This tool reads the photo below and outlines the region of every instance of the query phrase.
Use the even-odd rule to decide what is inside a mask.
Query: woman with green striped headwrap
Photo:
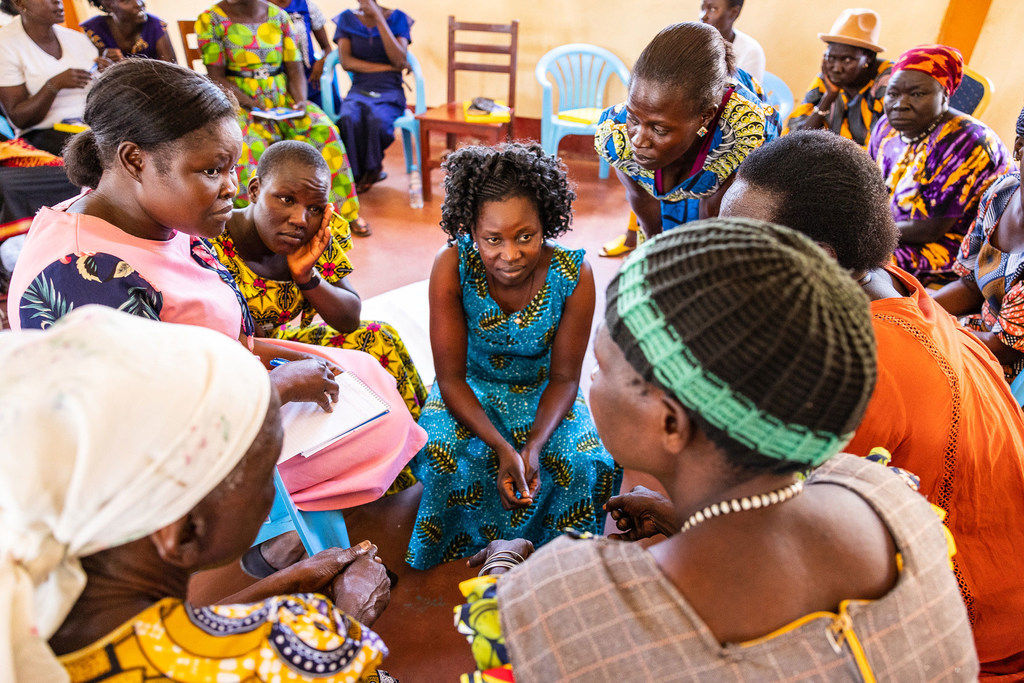
[[[839,452],[859,422],[876,381],[875,346],[867,300],[854,281],[807,237],[786,228],[751,220],[715,219],[683,226],[643,244],[629,257],[608,288],[605,321],[594,345],[598,363],[590,396],[595,424],[605,445],[620,464],[653,476],[669,496],[640,487],[607,503],[622,533],[603,539],[558,539],[505,575],[531,548],[520,542],[497,541],[471,561],[486,575],[461,586],[473,605],[459,625],[473,643],[480,668],[509,665],[520,681],[845,680],[974,680],[978,666],[965,610],[950,568],[942,526],[926,501],[884,466]],[[488,632],[491,647],[483,647],[481,631],[467,627],[490,599],[500,614],[501,637]],[[661,534],[669,537],[646,547],[628,541]]]

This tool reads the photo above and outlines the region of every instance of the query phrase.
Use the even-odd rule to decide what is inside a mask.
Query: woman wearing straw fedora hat
[[[784,134],[790,131],[825,128],[867,147],[873,123],[883,114],[883,99],[893,62],[876,57],[886,49],[879,45],[880,19],[873,10],[854,8],[842,12],[828,33],[819,33],[818,37],[827,44],[822,61],[821,71],[809,87],[802,103],[796,107],[787,122]]]

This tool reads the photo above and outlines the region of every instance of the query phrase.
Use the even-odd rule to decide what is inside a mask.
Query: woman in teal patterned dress
[[[423,493],[406,560],[418,570],[470,555],[497,538],[525,537],[539,545],[557,537],[565,527],[600,533],[606,516],[601,506],[618,488],[621,473],[599,440],[578,384],[591,326],[595,296],[593,276],[581,250],[568,250],[551,241],[569,229],[574,194],[561,164],[534,145],[507,144],[495,148],[467,147],[448,156],[441,226],[449,236],[449,244],[438,253],[430,280],[431,338],[437,377],[418,422],[430,436],[427,444],[412,462],[413,472],[423,484]]]

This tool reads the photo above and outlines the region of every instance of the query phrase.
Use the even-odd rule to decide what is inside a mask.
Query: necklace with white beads
[[[771,492],[753,496],[746,496],[712,504],[695,513],[688,518],[680,530],[685,532],[697,525],[711,518],[737,512],[764,508],[784,502],[796,496],[803,490],[804,484],[803,480],[797,480],[791,484]]]

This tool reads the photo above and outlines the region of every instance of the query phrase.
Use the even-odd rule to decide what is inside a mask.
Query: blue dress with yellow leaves
[[[412,461],[412,469],[424,488],[406,560],[418,570],[473,554],[493,540],[522,537],[540,545],[558,537],[566,527],[600,534],[604,524],[603,504],[618,488],[622,474],[600,441],[581,393],[540,454],[540,488],[530,508],[508,511],[502,507],[496,486],[498,456],[449,413],[435,382],[418,423],[428,432],[428,442]],[[460,281],[467,326],[466,378],[497,431],[518,450],[524,446],[549,376],[552,347],[565,304],[577,285],[584,252],[555,245],[544,285],[522,311],[505,314],[489,293],[484,267],[468,236],[458,240]]]

